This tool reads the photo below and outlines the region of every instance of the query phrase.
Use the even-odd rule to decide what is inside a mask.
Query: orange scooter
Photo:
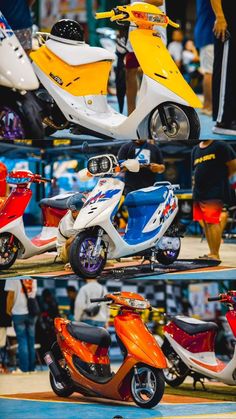
[[[50,381],[52,389],[58,396],[67,397],[74,392],[78,392],[86,396],[99,397],[117,400],[128,401],[132,400],[139,406],[143,408],[151,408],[158,404],[162,398],[165,384],[162,370],[167,367],[166,359],[153,336],[141,319],[141,312],[145,309],[152,310],[151,304],[139,294],[127,292],[115,292],[102,298],[92,299],[90,303],[100,303],[104,302],[111,306],[118,308],[118,313],[114,320],[114,324],[117,340],[124,358],[122,364],[116,373],[112,372],[108,353],[112,338],[105,328],[94,327],[81,322],[73,322],[57,317],[54,322],[57,339],[50,351],[46,353],[44,358],[50,370]]]

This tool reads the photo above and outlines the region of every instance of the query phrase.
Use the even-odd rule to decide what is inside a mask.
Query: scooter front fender
[[[114,321],[116,332],[119,337],[126,348],[128,355],[137,360],[136,362],[144,363],[151,366],[155,368],[162,369],[167,368],[167,364],[166,359],[162,351],[154,337],[147,328],[138,314],[130,313],[129,312],[122,315],[117,316]]]
[[[136,56],[143,71],[143,73],[160,84],[166,87],[169,91],[173,92],[182,99],[190,106],[194,108],[202,108],[202,104],[187,82],[186,82],[178,68],[170,55],[161,38],[156,31],[140,29],[136,29],[130,32],[130,40]]]

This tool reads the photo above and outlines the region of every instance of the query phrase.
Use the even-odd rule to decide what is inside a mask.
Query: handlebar
[[[218,296],[214,297],[208,297],[208,301],[211,302],[215,301],[219,301],[223,298],[221,296]]]
[[[103,298],[94,298],[90,299],[91,304],[92,303],[101,302],[106,302],[111,301],[111,299],[106,297],[101,297]]]
[[[115,14],[113,10],[106,12],[99,12],[95,14],[95,18],[97,19],[101,19],[110,18],[114,16]]]

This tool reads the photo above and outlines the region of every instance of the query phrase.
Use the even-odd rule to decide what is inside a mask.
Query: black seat
[[[213,322],[195,323],[189,323],[177,317],[173,319],[173,321],[176,325],[177,326],[188,334],[191,335],[212,330],[212,331],[216,331],[218,330],[218,326],[214,323]]]
[[[105,328],[100,328],[88,325],[86,323],[80,322],[72,322],[67,325],[67,329],[71,336],[78,340],[98,345],[105,348],[105,347],[109,347],[111,344],[111,339],[110,335]]]
[[[75,193],[67,193],[69,194],[58,195],[54,197],[49,198],[45,198],[41,200],[40,199],[39,205],[41,206],[45,205],[54,208],[63,209],[67,209],[67,203],[68,199]]]

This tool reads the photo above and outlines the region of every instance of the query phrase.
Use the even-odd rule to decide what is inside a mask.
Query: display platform
[[[50,392],[48,393],[19,394],[0,397],[0,403],[1,419],[30,419],[33,417],[36,419],[48,419],[52,417],[67,419],[105,419],[111,419],[118,415],[125,419],[145,419],[149,418],[156,419],[162,418],[175,419],[232,419],[236,417],[236,402],[216,402],[207,398],[203,399],[196,397],[174,396],[166,394],[163,398],[161,403],[154,409],[142,409],[137,407],[132,403],[124,403],[99,399],[89,399],[79,395],[73,395],[68,399],[60,399]]]

